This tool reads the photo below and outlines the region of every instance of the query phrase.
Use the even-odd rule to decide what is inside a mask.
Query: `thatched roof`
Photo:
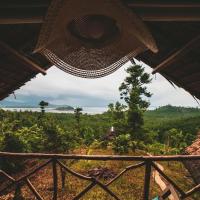
[[[184,161],[184,163],[186,167],[190,173],[194,180],[197,184],[200,184],[200,161],[198,160],[194,161]],[[193,142],[194,143],[185,149],[185,153],[189,155],[200,155],[200,135],[199,133],[197,139]]]
[[[182,87],[198,98],[200,98],[200,53],[199,49],[200,43],[200,2],[193,0],[165,0],[161,1],[157,0],[122,0],[122,2],[136,13],[146,24],[155,39],[158,46],[159,51],[156,55],[149,50],[136,57],[149,65],[164,76],[171,81]],[[0,1],[0,77],[0,99],[4,98],[32,78],[38,73],[44,73],[44,70],[52,65],[44,57],[38,54],[31,53],[35,47],[39,32],[51,0],[19,0],[17,1],[11,0]]]

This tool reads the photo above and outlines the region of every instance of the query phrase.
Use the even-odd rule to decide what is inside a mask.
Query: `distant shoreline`
[[[0,109],[6,110],[8,111],[12,111],[23,112],[27,111],[36,112],[41,112],[41,111],[40,107],[0,107]],[[83,109],[82,113],[85,114],[92,114],[90,115],[97,114],[101,114],[107,111],[108,110],[107,107],[82,107]],[[56,110],[56,108],[54,107],[49,107],[45,108],[45,109],[47,113],[74,113],[74,110]]]

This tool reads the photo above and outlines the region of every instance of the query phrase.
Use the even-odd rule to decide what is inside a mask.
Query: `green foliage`
[[[148,111],[144,113],[144,125],[141,129],[131,133],[138,135],[137,139],[133,139],[130,135],[129,129],[127,127],[127,110],[123,105],[118,102],[114,104],[109,105],[109,111],[103,114],[92,115],[82,114],[78,111],[80,125],[80,134],[77,127],[77,117],[73,114],[68,114],[46,113],[42,118],[40,113],[34,112],[13,112],[0,110],[0,151],[21,152],[46,152],[67,153],[73,151],[74,148],[81,147],[81,145],[90,146],[93,148],[106,148],[110,144],[105,139],[111,126],[114,126],[117,133],[113,145],[114,150],[118,153],[125,153],[129,150],[135,151],[137,149],[147,150],[152,152],[155,154],[174,154],[181,153],[184,148],[192,143],[200,127],[199,123],[200,117],[199,109],[168,106],[162,107],[152,111]],[[1,160],[0,166],[11,170],[16,169],[20,166],[20,163],[13,163],[9,166]]]
[[[93,129],[89,127],[86,127],[80,131],[83,133],[83,141],[85,145],[89,145],[93,143],[91,142],[93,142],[95,137],[95,133]]]
[[[165,153],[166,147],[165,145],[157,142],[156,143],[147,145],[148,152],[149,152],[154,155],[161,155]]]
[[[45,137],[44,140],[45,149],[50,152],[61,153],[66,153],[73,149],[76,145],[77,135],[74,130],[74,132],[73,132],[65,130],[58,125],[51,121],[51,123],[48,122],[50,121],[46,121],[46,124],[44,121],[43,125],[43,129]]]
[[[155,139],[161,143],[166,143],[166,141],[167,135],[170,129],[174,128],[178,130],[178,131],[182,131],[182,136],[183,134],[184,139],[183,143],[188,146],[189,145],[195,140],[197,133],[200,129],[199,121],[200,119],[200,109],[196,108],[174,107],[176,106],[167,105],[151,111],[147,111],[144,116],[144,127],[145,129],[157,132],[157,139]]]
[[[129,134],[122,134],[118,136],[117,136],[112,145],[114,151],[117,153],[123,154],[124,153],[128,153],[130,145],[129,143],[130,139],[131,138]]]
[[[3,137],[2,145],[1,147],[1,151],[8,152],[26,152],[27,148],[27,147],[26,143],[23,142],[19,136],[19,135],[14,132],[6,132]],[[18,171],[23,168],[23,161],[12,159],[1,158],[0,161],[0,168],[7,172],[14,172]]]
[[[109,115],[111,123],[110,126],[113,126],[115,129],[116,134],[119,135],[124,133],[125,131],[126,133],[127,127],[127,123],[126,114],[125,112],[126,106],[125,106],[117,101],[115,104],[112,103],[108,105],[108,110],[107,114]]]
[[[103,141],[94,140],[92,144],[90,145],[90,149],[102,149],[103,145]]]
[[[83,138],[83,133],[81,131],[81,127],[80,123],[82,112],[82,108],[78,107],[75,109],[74,110],[74,114],[76,121],[77,124],[76,125],[78,131],[81,137],[82,136]]]
[[[46,107],[50,104],[48,102],[42,101],[39,103],[39,105],[41,109],[42,114],[46,113],[45,112],[45,107]]]
[[[145,84],[149,84],[151,82],[150,75],[144,72],[144,68],[142,66],[138,65],[134,65],[132,66],[131,66],[126,70],[128,74],[124,81],[119,88],[121,99],[122,99],[127,103],[128,107],[127,116],[127,120],[129,131],[133,139],[141,139],[140,134],[137,134],[141,132],[142,131],[140,131],[143,124],[143,114],[149,106],[149,102],[143,97],[149,98],[152,94],[148,92],[146,87]]]
[[[16,131],[16,135],[18,135],[18,136],[23,143],[26,144],[26,151],[31,152],[39,152],[44,150],[44,137],[42,128],[38,127],[38,125],[34,124],[36,125],[34,125],[30,127],[23,127]]]

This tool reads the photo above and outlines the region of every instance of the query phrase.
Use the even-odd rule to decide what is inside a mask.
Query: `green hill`
[[[168,105],[157,108],[157,109],[149,111],[148,111],[145,113],[144,118],[145,122],[145,126],[149,127],[147,126],[153,127],[159,125],[160,123],[164,124],[162,123],[174,122],[186,119],[194,118],[197,117],[197,118],[200,117],[200,110],[199,108],[183,107],[179,107]]]
[[[182,107],[170,106],[172,105],[169,105],[161,107],[151,111],[147,111],[144,116],[144,127],[147,129],[158,131],[160,134],[161,139],[165,132],[173,128],[183,131],[184,134],[190,134],[190,137],[188,138],[190,144],[193,140],[194,140],[197,134],[197,133],[200,129],[200,109],[198,108]]]

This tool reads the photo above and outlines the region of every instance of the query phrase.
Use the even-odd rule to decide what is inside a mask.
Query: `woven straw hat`
[[[45,22],[42,26],[35,52],[39,52],[43,54],[56,66],[64,71],[77,76],[88,78],[95,78],[104,76],[110,74],[120,67],[130,59],[142,52],[149,49],[157,53],[157,48],[153,38],[144,24],[136,15],[122,4],[120,0],[53,0],[48,11]]]

